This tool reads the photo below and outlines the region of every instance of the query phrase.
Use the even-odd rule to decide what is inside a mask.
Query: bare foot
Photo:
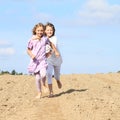
[[[35,97],[38,99],[40,99],[42,95],[41,91],[40,93],[37,93],[39,94]]]
[[[57,80],[57,82],[58,88],[62,88],[62,84],[61,84],[60,80]]]
[[[47,86],[43,86],[43,91],[44,93],[48,93],[48,87]]]

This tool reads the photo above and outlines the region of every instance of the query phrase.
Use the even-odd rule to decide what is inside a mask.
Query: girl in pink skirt
[[[44,88],[48,89],[47,88],[45,83],[46,79],[46,71],[47,67],[46,54],[46,44],[50,44],[49,39],[48,41],[47,37],[44,36],[44,25],[41,23],[39,23],[35,25],[32,31],[33,35],[29,41],[28,44],[27,48],[27,52],[31,59],[30,58],[30,62],[28,66],[28,71],[30,74],[34,74],[35,76],[37,89],[38,91],[38,96],[37,94],[36,98],[41,98],[42,92],[41,88],[41,84],[43,84]]]

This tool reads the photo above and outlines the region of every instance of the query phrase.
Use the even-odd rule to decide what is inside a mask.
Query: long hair
[[[36,29],[39,27],[43,27],[44,31],[45,30],[45,26],[41,23],[39,23],[35,25],[32,30],[33,35],[36,35]]]
[[[51,27],[53,29],[53,33],[52,36],[56,35],[55,34],[55,28],[53,24],[49,22],[47,22],[45,26],[45,30],[47,26]]]

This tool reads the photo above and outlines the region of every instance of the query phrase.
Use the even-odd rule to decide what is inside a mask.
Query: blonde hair
[[[36,35],[36,29],[39,27],[43,27],[44,31],[45,30],[45,26],[41,23],[39,23],[35,25],[32,30],[32,34],[35,35]]]

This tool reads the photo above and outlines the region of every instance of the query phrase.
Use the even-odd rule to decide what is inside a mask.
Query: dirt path
[[[0,99],[0,120],[40,120],[48,120],[49,117],[50,119],[51,120],[56,120],[56,119],[60,120],[64,120],[60,107],[59,99],[56,98],[52,99],[54,98],[49,99],[46,94],[45,96],[44,94],[43,98],[39,99],[35,99],[35,95],[36,91],[34,83],[34,78],[29,76],[25,77],[21,76],[17,77],[13,76],[3,76],[1,80],[0,80],[2,84],[1,85],[0,91],[2,99]]]
[[[63,85],[62,89],[58,89],[56,83],[56,82],[53,78],[53,85],[55,96],[54,98],[48,98],[47,95],[49,94],[44,94],[42,99],[35,99],[36,93],[36,88],[34,78],[34,76],[22,75],[23,76],[1,75],[0,78],[0,120],[120,120],[120,74],[116,73],[112,73],[110,74],[93,74],[95,75],[87,74],[80,74],[62,75],[61,78]]]

